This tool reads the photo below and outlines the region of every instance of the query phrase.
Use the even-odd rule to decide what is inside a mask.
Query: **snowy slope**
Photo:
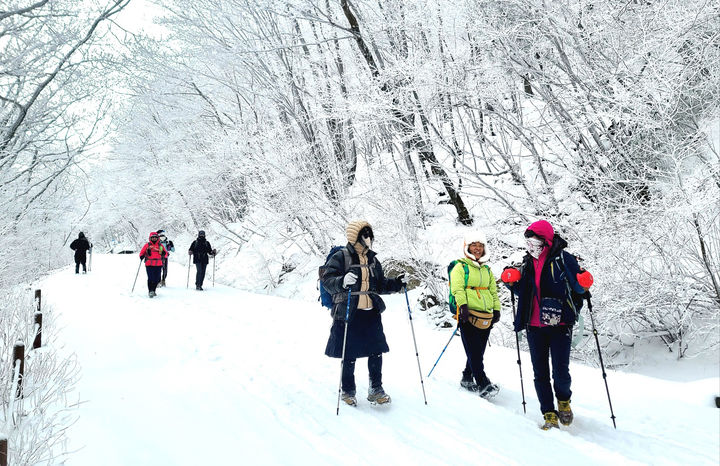
[[[328,464],[556,464],[559,459],[568,464],[715,464],[720,462],[720,412],[712,402],[720,383],[718,377],[684,383],[613,371],[607,374],[619,429],[613,430],[600,370],[572,364],[575,422],[570,428],[549,432],[539,430],[540,415],[533,388],[529,355],[522,355],[528,414],[523,413],[515,350],[493,346],[485,353],[489,377],[503,389],[492,403],[460,390],[458,382],[465,358],[459,337],[452,343],[429,380],[425,377],[451,333],[432,329],[421,317],[414,320],[428,404],[423,399],[404,295],[390,296],[383,320],[391,350],[384,358],[384,386],[393,399],[391,407],[372,407],[360,396],[358,408],[344,407],[335,415],[339,362],[323,355],[330,325],[329,314],[315,303],[256,295],[206,282],[206,292],[185,289],[186,269],[172,262],[167,288],[160,288],[158,298],[148,299],[142,270],[134,293],[129,293],[138,263],[137,256],[95,256],[92,273],[77,276],[67,268],[50,277],[42,284],[44,301],[53,307],[61,328],[60,338],[77,355],[83,370],[77,393],[83,401],[79,422],[70,429],[70,448],[79,450],[72,455],[67,465],[186,465],[263,464],[321,465]],[[361,359],[356,370],[359,396],[367,389],[367,368]]]

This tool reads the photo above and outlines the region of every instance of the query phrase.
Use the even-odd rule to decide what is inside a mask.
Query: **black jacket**
[[[213,250],[209,242],[203,237],[199,237],[192,243],[188,251],[193,254],[193,263],[195,264],[199,263],[203,264],[207,264],[209,261],[209,256],[214,255]]]
[[[343,280],[346,273],[344,255],[343,250],[339,250],[328,259],[322,281],[322,285],[333,297],[332,317],[337,320],[344,320],[347,308],[347,296],[348,290],[343,288]],[[386,294],[402,291],[403,283],[399,280],[385,278],[380,262],[376,259],[376,253],[370,250],[367,254],[370,276],[369,290],[374,309],[383,312],[386,307],[379,294]],[[359,257],[354,248],[348,243],[345,247],[350,254],[351,266],[360,264]],[[357,295],[352,295],[350,301],[350,322],[355,312],[359,299]],[[357,292],[362,284],[359,279],[351,288],[351,292]]]
[[[74,255],[76,260],[84,261],[86,258],[86,252],[92,247],[88,240],[84,236],[76,239],[70,244],[70,248],[75,251]]]
[[[581,270],[575,257],[564,250],[567,245],[566,241],[555,233],[551,248],[546,258],[541,272],[540,287],[540,298],[557,298],[562,304],[562,312],[561,323],[570,326],[574,325],[576,320],[575,310],[579,311],[582,304],[582,299],[573,300],[573,293],[576,298],[584,294],[584,290],[577,281],[576,275]],[[529,324],[532,308],[532,302],[538,293],[535,283],[535,269],[532,256],[526,253],[521,268],[521,279],[509,288],[518,296],[518,306],[514,324],[515,331],[524,330]]]

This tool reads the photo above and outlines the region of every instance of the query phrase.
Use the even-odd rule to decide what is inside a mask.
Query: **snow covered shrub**
[[[43,309],[42,348],[31,350],[35,334],[33,318],[35,308],[29,290],[16,289],[4,291],[0,306],[0,431],[8,436],[9,464],[20,465],[59,464],[66,454],[64,441],[66,430],[77,418],[73,405],[67,397],[72,390],[78,377],[78,366],[73,356],[62,356],[53,345],[54,341],[52,312],[48,308]],[[12,353],[16,342],[25,343],[25,364],[21,398],[16,397],[17,380],[13,368]]]

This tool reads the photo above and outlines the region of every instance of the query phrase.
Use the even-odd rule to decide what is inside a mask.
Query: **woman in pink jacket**
[[[167,258],[169,254],[165,248],[160,242],[156,232],[151,232],[149,236],[149,242],[143,246],[139,254],[141,259],[144,257],[148,281],[149,298],[156,296],[156,288],[161,279],[163,258]]]

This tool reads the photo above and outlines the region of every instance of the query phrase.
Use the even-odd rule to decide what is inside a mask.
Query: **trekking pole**
[[[92,246],[89,250],[89,256],[88,271],[91,272],[92,270],[92,255],[93,257],[92,250]]]
[[[187,277],[186,288],[189,288],[189,284],[190,266],[190,255],[188,255],[188,268]]]
[[[598,333],[595,326],[593,314],[592,309],[591,299],[591,295],[589,291],[586,291],[585,295],[588,303],[588,310],[591,318],[591,322],[593,330],[593,334],[595,337],[602,373],[605,384],[609,405],[611,413],[611,417],[613,424],[614,428],[616,428],[616,418],[614,414],[607,381],[607,375],[605,370],[600,346],[598,337]]]
[[[437,365],[439,361],[455,335],[456,335],[459,328],[459,324],[455,329],[453,333],[445,346],[436,361],[432,368],[427,377],[430,378],[431,375],[434,369]]]
[[[213,288],[215,285],[215,255],[213,255],[213,277],[212,275]]]
[[[423,394],[425,405],[427,405],[427,402],[422,374],[419,358],[414,329],[408,295],[407,290],[407,285],[405,285],[404,289],[408,310],[409,318],[413,339],[418,368]]]
[[[341,394],[342,376],[344,368],[344,364],[347,334],[349,322],[350,301],[351,295],[351,290],[348,286],[347,304],[345,320],[345,325],[342,350],[341,369],[340,379],[339,383],[337,400],[336,415],[339,415],[339,410]]]
[[[140,260],[136,274],[132,289],[131,288],[131,293],[135,291],[134,290],[139,273],[140,267],[141,267],[143,258],[141,256]]]
[[[521,365],[521,361],[519,345],[519,333],[515,331],[516,337],[517,358],[517,362],[519,369],[520,379],[521,385],[522,403],[524,412],[526,415],[526,402],[524,392],[524,386],[522,370]],[[516,313],[515,304],[515,298],[514,293],[511,289],[511,299],[513,315],[513,319],[515,320]]]

